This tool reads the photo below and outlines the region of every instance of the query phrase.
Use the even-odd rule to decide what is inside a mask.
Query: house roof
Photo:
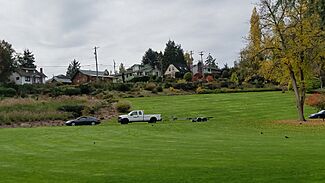
[[[21,69],[19,69],[15,72],[17,73],[21,76],[30,77],[37,77],[46,78],[47,76],[43,73],[41,73],[35,69],[29,69],[31,68],[27,69],[23,68]],[[30,71],[34,71],[32,72],[26,72],[26,70]]]
[[[57,75],[59,76],[55,76],[49,81],[51,82],[56,81],[60,83],[72,83],[71,79],[68,77],[64,75]]]
[[[171,64],[174,65],[181,73],[185,73],[190,71],[186,65],[182,64]]]
[[[96,71],[86,70],[79,70],[79,72],[83,74],[88,76],[97,77],[97,73]],[[98,76],[100,77],[113,78],[113,76],[110,76],[108,71],[98,71]]]

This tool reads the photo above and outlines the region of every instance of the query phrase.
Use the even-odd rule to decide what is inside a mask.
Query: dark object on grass
[[[286,136],[284,137],[287,139],[290,137]]]
[[[199,117],[192,119],[192,122],[207,122],[209,118],[205,117]]]
[[[263,132],[261,132],[261,135],[263,135]]]
[[[311,119],[315,119],[322,118],[324,122],[325,118],[325,110],[323,110],[317,113],[313,114],[312,114],[308,117]]]
[[[101,123],[100,120],[96,119],[98,118],[92,117],[79,117],[79,118],[72,120],[67,121],[65,124],[68,126],[73,126],[88,125],[97,125]]]

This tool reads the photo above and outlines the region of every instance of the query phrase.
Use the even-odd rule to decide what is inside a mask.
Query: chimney
[[[40,73],[44,74],[43,73],[43,68],[40,68]]]

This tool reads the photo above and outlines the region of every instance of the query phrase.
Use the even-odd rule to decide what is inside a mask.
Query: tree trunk
[[[292,69],[290,69],[290,75],[292,82],[293,87],[296,99],[296,103],[298,112],[299,120],[302,121],[306,121],[305,117],[304,116],[304,101],[305,95],[303,90],[302,95],[300,95],[300,94],[297,83],[296,77]],[[304,90],[303,87],[302,89]]]

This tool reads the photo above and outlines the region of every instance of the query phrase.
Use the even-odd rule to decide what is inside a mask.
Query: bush
[[[154,83],[148,83],[145,87],[144,89],[149,91],[153,91],[156,87],[156,84]]]
[[[157,89],[157,92],[163,92],[163,88],[160,86],[159,86],[155,89]]]
[[[16,94],[16,90],[12,88],[6,88],[0,87],[0,96],[3,97],[14,97]]]
[[[58,108],[59,111],[72,113],[74,117],[80,117],[82,114],[83,109],[84,111],[85,106],[81,105],[65,105]]]
[[[119,84],[114,84],[113,86],[113,90],[115,90],[123,92],[130,91],[132,87],[132,85],[131,84],[117,83]]]
[[[211,94],[215,92],[213,90],[203,89],[202,87],[198,87],[196,90],[196,93],[199,94]]]
[[[325,109],[325,95],[323,94],[314,94],[310,96],[309,96],[306,101],[306,104],[312,107],[314,107],[318,109],[318,110],[322,110]]]
[[[93,89],[92,86],[88,84],[83,84],[79,86],[80,92],[81,94],[85,94],[88,95],[94,91],[94,87]]]
[[[214,77],[210,75],[206,77],[206,81],[209,82],[209,83],[214,81]]]
[[[187,81],[188,82],[192,81],[192,78],[193,76],[191,72],[187,72],[184,76],[183,79]]]
[[[119,102],[115,104],[115,106],[116,110],[120,113],[125,113],[129,112],[132,107],[130,102],[126,101],[119,101]]]
[[[81,95],[81,89],[80,88],[68,87],[64,89],[63,94],[65,95],[72,96],[77,95]]]
[[[173,88],[177,89],[181,90],[179,89],[186,91],[193,91],[198,87],[193,83],[176,83],[172,85]]]

